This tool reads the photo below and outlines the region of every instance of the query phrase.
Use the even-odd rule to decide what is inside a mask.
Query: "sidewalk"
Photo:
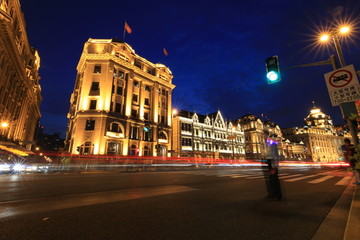
[[[354,191],[354,193],[352,202],[348,218],[347,225],[345,231],[343,240],[355,240],[360,239],[360,189],[360,185],[356,185]]]

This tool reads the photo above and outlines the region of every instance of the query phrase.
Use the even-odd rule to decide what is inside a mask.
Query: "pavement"
[[[344,191],[340,197],[326,217],[316,232],[313,236],[311,240],[321,240],[325,239],[330,240],[360,240],[360,185],[352,184],[355,182],[355,178],[353,177]]]
[[[351,205],[349,214],[347,224],[345,231],[343,240],[356,240],[360,239],[360,185],[354,185],[352,184],[354,181],[354,177],[350,183],[354,189],[354,192]]]

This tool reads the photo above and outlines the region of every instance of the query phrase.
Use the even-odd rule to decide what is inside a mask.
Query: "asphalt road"
[[[264,199],[266,191],[264,178],[261,169],[239,168],[215,169],[159,172],[58,174],[0,175],[0,240],[25,239],[183,239],[282,239],[303,240],[312,238],[345,189],[350,179],[351,173],[338,169],[280,169],[281,186],[285,198],[281,201]],[[338,220],[338,227],[345,229],[346,216]]]

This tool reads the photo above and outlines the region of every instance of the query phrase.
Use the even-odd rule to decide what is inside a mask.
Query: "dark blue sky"
[[[152,62],[161,62],[170,68],[174,76],[173,83],[177,86],[173,92],[173,106],[183,110],[196,111],[203,114],[211,113],[219,109],[228,121],[239,118],[248,113],[252,113],[258,116],[262,113],[281,127],[301,126],[312,105],[312,101],[326,113],[330,115],[336,124],[343,124],[339,107],[332,107],[324,79],[324,73],[331,71],[331,66],[299,68],[282,71],[282,80],[279,84],[267,85],[264,59],[278,54],[281,68],[325,60],[336,51],[331,47],[313,46],[316,39],[316,31],[338,21],[349,19],[355,20],[360,14],[359,0],[334,1],[330,0],[261,0],[245,1],[241,0],[203,1],[176,0],[172,1],[124,1],[106,0],[95,2],[84,0],[51,1],[47,0],[21,0],[22,8],[25,16],[30,44],[39,50],[42,62],[40,73],[43,92],[42,113],[41,123],[47,133],[60,132],[65,133],[69,106],[69,98],[74,86],[77,65],[84,43],[90,38],[122,38],[125,19],[133,30],[132,34],[126,36],[125,41],[133,47],[136,53]],[[346,63],[355,65],[356,70],[360,68],[360,57],[359,32],[355,31],[352,36],[352,41],[341,40]],[[162,51],[164,46],[170,54],[166,57]]]

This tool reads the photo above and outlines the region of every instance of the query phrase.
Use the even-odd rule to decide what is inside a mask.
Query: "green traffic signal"
[[[267,76],[268,84],[270,84],[275,83],[281,80],[280,71],[279,67],[278,56],[274,56],[266,59],[265,62],[267,73],[266,78]]]

